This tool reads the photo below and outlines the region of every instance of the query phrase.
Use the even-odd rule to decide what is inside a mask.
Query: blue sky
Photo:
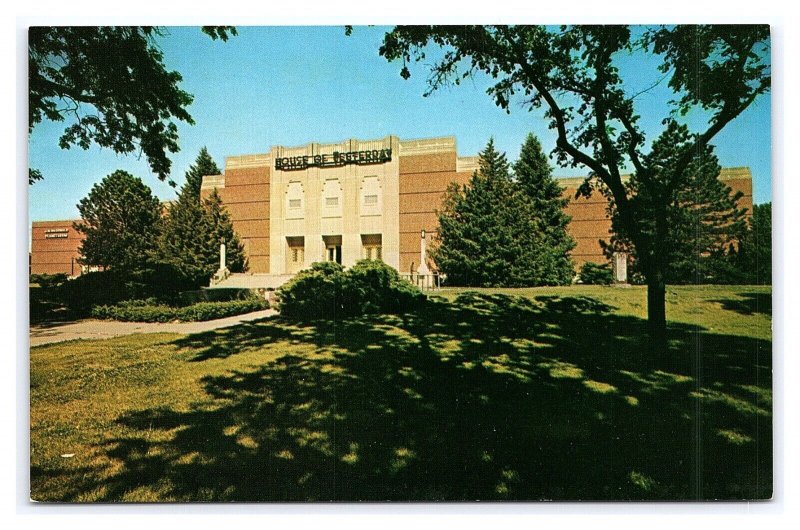
[[[412,78],[406,82],[399,75],[400,64],[388,62],[377,54],[385,27],[359,27],[347,38],[342,27],[239,27],[239,35],[224,43],[212,40],[195,28],[172,28],[159,41],[167,67],[183,74],[182,88],[196,97],[189,109],[196,125],[179,123],[181,152],[172,155],[172,177],[180,186],[184,173],[204,145],[222,168],[225,156],[268,151],[271,145],[298,145],[310,142],[334,142],[349,138],[371,139],[393,134],[403,139],[455,135],[460,155],[476,155],[493,135],[497,146],[513,161],[527,132],[538,135],[548,153],[554,146],[556,138],[539,111],[528,112],[519,102],[513,103],[510,115],[497,107],[485,92],[489,81],[481,77],[423,98],[427,73],[424,64],[412,65]],[[45,122],[36,127],[29,143],[30,164],[43,172],[45,179],[29,187],[29,215],[32,220],[60,219],[78,217],[76,203],[107,174],[121,168],[141,177],[162,200],[174,199],[175,191],[152,174],[145,160],[99,148],[61,150],[57,141],[65,125]],[[759,99],[715,138],[716,152],[722,166],[750,166],[754,177],[754,198],[757,203],[771,201],[770,101],[768,94]],[[663,83],[635,99],[642,125],[651,140],[656,136],[672,93]],[[645,89],[658,77],[654,63],[633,55],[621,58],[621,70],[631,94]],[[554,168],[554,175],[563,176],[585,175],[586,169]]]

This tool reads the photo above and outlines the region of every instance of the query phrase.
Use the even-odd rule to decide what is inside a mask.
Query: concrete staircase
[[[209,289],[226,288],[255,289],[275,289],[279,287],[289,280],[293,275],[252,274],[244,273],[233,273],[220,282],[210,286]]]

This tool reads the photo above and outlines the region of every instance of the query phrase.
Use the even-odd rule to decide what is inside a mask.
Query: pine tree
[[[200,201],[200,193],[203,176],[217,175],[221,172],[213,159],[208,152],[206,147],[202,147],[194,164],[190,166],[185,175],[185,182],[181,190],[181,194],[189,194],[199,205]]]
[[[457,285],[491,287],[541,285],[544,272],[542,264],[536,254],[545,242],[541,232],[537,230],[532,210],[519,186],[512,180],[508,163],[504,154],[495,149],[492,139],[480,155],[479,167],[467,185],[450,184],[439,217],[439,229],[436,242],[431,254],[439,269],[446,274],[448,283]]]
[[[772,219],[771,202],[759,205],[754,205],[752,216],[749,221],[748,229],[739,241],[738,250],[735,254],[735,265],[745,278],[747,283],[768,285],[772,283]]]
[[[710,144],[696,152],[692,163],[683,171],[676,170],[676,159],[680,157],[684,148],[693,138],[686,126],[673,121],[653,144],[652,151],[645,158],[645,162],[659,171],[647,175],[647,187],[641,174],[633,174],[627,184],[630,196],[629,200],[639,219],[638,229],[643,237],[661,241],[658,247],[653,247],[646,259],[657,264],[659,269],[664,271],[660,281],[667,283],[706,283],[714,281],[714,275],[709,269],[713,262],[707,258],[727,254],[737,238],[746,231],[746,211],[737,204],[742,193],[734,194],[726,184],[718,178],[721,168]],[[634,260],[633,270],[642,270],[642,257],[629,240],[614,201],[609,200],[614,235],[610,249],[617,248],[631,252]]]
[[[541,248],[539,259],[543,262],[543,273],[541,281],[547,284],[569,284],[574,276],[574,267],[569,253],[575,246],[575,242],[566,230],[571,218],[563,211],[569,200],[563,196],[563,190],[553,177],[550,165],[538,139],[532,134],[528,134],[522,147],[519,160],[514,164],[515,179],[529,199],[538,227],[544,235],[545,243]]]
[[[231,272],[242,272],[248,269],[243,245],[234,230],[230,216],[226,210],[216,189],[214,189],[208,198],[203,201],[204,222],[208,229],[206,237],[207,245],[215,250],[215,262],[218,266],[219,256],[219,243],[226,243],[226,265]]]
[[[186,174],[186,181],[182,187],[177,200],[169,207],[160,244],[160,253],[163,260],[172,265],[180,272],[192,280],[195,285],[205,285],[219,267],[219,246],[222,241],[226,243],[226,259],[228,268],[233,272],[240,272],[246,269],[243,246],[233,230],[231,219],[215,189],[207,200],[200,199],[200,187],[203,176],[218,174],[219,169],[204,147]]]

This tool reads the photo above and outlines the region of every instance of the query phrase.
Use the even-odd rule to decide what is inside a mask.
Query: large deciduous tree
[[[155,38],[164,32],[159,27],[31,27],[29,31],[29,134],[42,119],[69,123],[59,141],[61,149],[75,145],[88,149],[92,142],[120,153],[142,152],[147,159],[153,172],[162,180],[166,180],[170,172],[171,162],[167,154],[179,151],[176,120],[192,124],[193,120],[186,109],[192,101],[192,96],[180,88],[181,74],[166,68]],[[203,32],[215,39],[227,40],[230,35],[236,35],[235,28],[226,26],[202,27]],[[29,168],[29,183],[42,178],[40,170]]]
[[[699,155],[707,152],[714,137],[771,87],[768,26],[746,26],[700,25],[647,28],[635,35],[628,26],[398,26],[386,34],[379,53],[389,60],[403,60],[401,76],[410,77],[409,62],[425,59],[430,45],[436,46],[429,82],[430,91],[481,71],[494,80],[488,92],[499,106],[508,110],[513,97],[520,96],[531,109],[542,108],[557,136],[555,153],[560,164],[588,167],[590,178],[599,180],[613,199],[616,217],[635,250],[648,286],[648,324],[652,347],[661,352],[666,348],[665,288],[668,263],[660,251],[671,230],[669,210],[682,205],[682,191]],[[621,58],[633,53],[656,57],[659,71],[675,94],[671,113],[663,118],[664,131],[678,131],[680,117],[689,113],[707,118],[699,131],[687,131],[670,156],[670,166],[662,166],[660,157],[647,156],[651,151],[640,123],[634,93],[627,89],[619,67]],[[622,172],[630,166],[639,184],[634,188],[624,185]],[[648,201],[634,200],[634,194],[647,192]],[[591,193],[591,185],[582,186],[582,193]]]
[[[670,283],[707,283],[715,278],[708,269],[709,257],[722,255],[746,229],[746,209],[737,205],[742,193],[734,193],[719,177],[720,167],[711,147],[707,144],[694,158],[675,186],[672,202],[663,205],[659,196],[654,196],[649,187],[644,184],[638,174],[633,174],[626,184],[630,201],[639,213],[639,230],[652,240],[657,239],[661,242],[659,251],[653,259],[661,260],[660,268],[664,270],[664,281]],[[646,165],[668,173],[692,137],[687,127],[672,121],[653,145],[650,153],[645,156]],[[609,200],[614,235],[608,250],[627,250],[633,258],[633,270],[641,270],[638,248],[631,241],[610,193],[604,188]],[[663,234],[654,233],[659,229],[658,216],[663,216],[666,220],[661,226]]]
[[[104,178],[100,183],[94,185],[88,195],[79,202],[78,207],[82,220],[75,224],[75,228],[85,236],[79,249],[82,264],[106,268],[123,273],[139,270],[158,261],[157,250],[161,227],[162,209],[160,201],[140,179],[124,171],[118,170]]]

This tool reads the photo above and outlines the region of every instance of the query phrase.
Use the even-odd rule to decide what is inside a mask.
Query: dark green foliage
[[[94,185],[88,196],[81,200],[77,206],[82,219],[74,228],[85,235],[80,247],[81,264],[133,272],[157,261],[157,249],[162,223],[162,207],[159,200],[140,179],[124,171],[118,170],[104,178],[100,183]]]
[[[266,289],[232,288],[207,288],[180,292],[177,298],[176,305],[184,306],[202,302],[214,302],[251,299],[252,297],[265,298]]]
[[[754,206],[748,229],[740,240],[736,260],[737,268],[747,276],[747,283],[772,285],[772,219],[771,202]]]
[[[154,298],[164,302],[172,302],[178,299],[180,292],[194,288],[191,279],[184,276],[171,265],[162,263],[155,263],[130,271],[111,270],[87,273],[58,287],[58,298],[71,309],[79,312],[88,310],[94,306],[114,304],[125,300]]]
[[[695,262],[695,275],[680,283],[731,284],[770,285],[772,280],[771,269],[771,203],[753,206],[753,214],[749,221],[747,229],[737,235],[735,242],[701,256]]]
[[[771,87],[770,31],[767,25],[675,25],[650,28],[635,32],[625,25],[562,26],[558,27],[517,25],[425,26],[397,26],[385,35],[379,53],[389,60],[402,60],[401,77],[411,76],[407,63],[428,60],[430,44],[442,49],[430,63],[429,92],[478,73],[490,76],[494,84],[487,91],[499,107],[509,110],[516,95],[530,110],[545,108],[543,113],[557,136],[555,154],[560,164],[587,168],[591,176],[602,182],[613,199],[619,223],[635,252],[648,285],[648,311],[653,348],[663,352],[666,346],[665,286],[672,252],[660,253],[660,249],[669,243],[671,225],[667,210],[680,202],[680,196],[698,156],[705,156],[714,137]],[[644,59],[634,75],[665,79],[675,94],[669,114],[664,118],[665,138],[676,131],[675,118],[694,111],[693,117],[706,120],[698,132],[688,134],[673,148],[668,169],[659,165],[664,157],[647,155],[652,151],[639,122],[637,93],[623,78],[619,63],[634,54]],[[631,166],[640,184],[633,190],[624,184],[621,171]],[[646,63],[656,63],[656,72],[646,72]],[[592,188],[588,180],[580,191],[588,195]],[[637,202],[632,194],[642,192],[648,196]]]
[[[67,274],[61,273],[55,274],[31,274],[29,281],[31,284],[35,284],[44,289],[49,289],[60,286],[68,280]]]
[[[532,173],[531,146],[524,150],[525,159],[520,168],[525,174],[525,187],[513,180],[504,154],[496,151],[492,139],[480,156],[480,170],[476,172],[466,186],[452,184],[448,189],[439,218],[439,229],[435,246],[431,251],[431,256],[450,285],[489,287],[518,287],[569,283],[573,274],[567,251],[572,248],[571,240],[557,233],[563,228],[563,219],[557,216],[552,217],[553,226],[537,214],[536,205],[550,199],[547,194],[536,191],[532,188],[540,183]],[[560,196],[556,201],[556,207],[560,208]]]
[[[203,176],[219,174],[219,169],[204,147],[186,174],[186,181],[179,194],[177,201],[170,205],[164,224],[159,250],[161,258],[172,265],[185,276],[192,279],[195,286],[206,285],[219,266],[219,246],[222,241],[226,243],[226,263],[231,272],[241,272],[247,269],[243,246],[233,229],[232,222],[216,190],[204,201],[200,196],[200,187]]]
[[[660,246],[650,245],[646,261],[664,270],[664,282],[671,284],[720,282],[727,283],[734,281],[719,258],[726,254],[734,239],[744,232],[746,210],[736,205],[741,193],[733,194],[728,186],[718,178],[720,166],[711,146],[706,146],[684,171],[676,171],[677,160],[692,138],[687,127],[671,121],[666,130],[654,143],[651,152],[644,159],[648,167],[655,168],[646,177],[648,185],[644,183],[641,174],[633,174],[627,184],[630,196],[629,203],[638,213],[639,222],[637,228],[640,237],[652,242],[659,240]],[[609,196],[614,236],[610,249],[619,248],[630,252],[634,260],[633,269],[645,273],[640,251],[632,244],[613,198]],[[652,189],[661,190],[654,196]],[[670,197],[667,202],[664,197],[666,193]]]
[[[312,264],[310,268],[299,273],[277,291],[279,303],[278,308],[283,316],[305,320],[324,318],[337,318],[365,314],[398,313],[414,309],[424,302],[426,296],[415,287],[401,278],[396,270],[380,261],[372,260],[361,260],[348,270],[333,262],[320,262]]]
[[[195,200],[195,202],[200,202],[200,194],[203,176],[219,175],[221,171],[209,153],[206,147],[202,147],[194,164],[190,166],[185,175],[185,182],[181,189],[180,196],[186,196]]]
[[[120,153],[142,152],[147,159],[153,172],[163,181],[169,176],[171,164],[167,154],[179,151],[176,121],[195,123],[186,109],[192,102],[192,96],[178,87],[183,77],[177,72],[167,70],[156,38],[164,33],[157,27],[30,27],[28,38],[29,54],[29,133],[43,120],[70,121],[59,141],[60,147],[65,149],[75,145],[87,150],[92,142]],[[203,27],[202,31],[215,39],[227,40],[229,34],[236,35],[236,29],[228,26]],[[38,170],[32,169],[29,173],[29,182],[42,178]]]
[[[580,270],[579,279],[580,283],[591,285],[608,285],[612,283],[613,279],[613,272],[610,264],[599,264],[591,262],[585,262]]]
[[[343,306],[346,314],[373,314],[398,313],[413,310],[416,305],[425,299],[424,294],[416,287],[401,278],[395,269],[378,260],[360,260],[349,269],[344,272]]]
[[[278,309],[283,316],[301,319],[334,318],[342,311],[342,295],[344,279],[344,270],[342,266],[333,262],[316,262],[310,268],[302,271],[297,274],[277,291],[278,301]]]
[[[553,177],[551,167],[538,139],[532,134],[528,134],[522,147],[519,160],[514,164],[514,173],[516,180],[529,199],[538,228],[545,239],[538,249],[538,258],[541,263],[540,284],[547,285],[564,285],[570,283],[574,275],[574,265],[569,254],[575,246],[575,242],[566,230],[571,218],[563,212],[569,200],[563,196],[563,190]]]
[[[91,315],[96,318],[136,322],[207,321],[266,309],[270,306],[266,300],[253,298],[245,300],[234,300],[222,302],[202,302],[182,307],[175,307],[163,304],[158,304],[156,299],[134,300],[110,306],[105,305],[92,307]]]

